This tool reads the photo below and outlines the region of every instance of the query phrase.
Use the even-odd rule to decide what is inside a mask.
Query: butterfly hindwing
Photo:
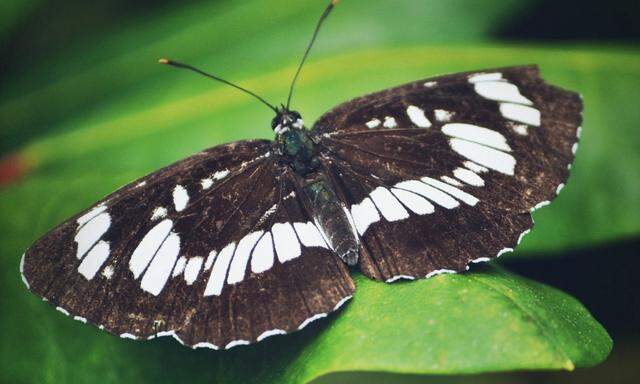
[[[187,345],[220,348],[255,342],[269,336],[294,330],[331,311],[350,297],[354,287],[345,267],[331,253],[295,193],[295,186],[282,176],[282,171],[270,155],[271,144],[266,141],[232,143],[202,152],[152,174],[115,192],[90,209],[60,225],[35,243],[25,254],[22,266],[23,276],[30,289],[69,315],[124,337],[139,338],[172,335]]]
[[[461,271],[472,261],[485,260],[512,249],[532,224],[529,212],[553,199],[566,180],[575,151],[581,118],[582,103],[578,95],[546,84],[539,78],[536,67],[516,67],[453,75],[416,82],[353,100],[342,105],[320,118],[313,128],[324,148],[324,161],[332,171],[335,185],[342,190],[356,223],[362,230],[361,268],[367,275],[388,281],[398,277],[419,278],[441,271]]]

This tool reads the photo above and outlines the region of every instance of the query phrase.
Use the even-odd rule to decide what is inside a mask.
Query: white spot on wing
[[[562,189],[563,189],[565,185],[566,184],[562,183],[558,185],[556,189],[556,194],[559,194]]]
[[[352,295],[350,295],[343,298],[334,306],[333,311],[334,311],[340,308],[341,307],[348,301],[352,298]]]
[[[262,333],[257,337],[256,341],[260,342],[261,341],[269,337],[276,335],[283,335],[287,332],[281,329],[271,329],[273,330],[268,330]]]
[[[56,306],[56,310],[64,314],[64,315],[69,316],[69,312],[65,309],[59,306],[57,308]]]
[[[374,190],[369,194],[375,205],[379,210],[383,217],[388,221],[396,221],[405,219],[409,217],[409,213],[404,208],[392,193],[384,187],[380,186]]]
[[[265,271],[269,269],[273,266],[274,260],[274,253],[273,248],[272,237],[270,232],[266,232],[263,236],[258,242],[252,253],[251,262],[251,266],[252,272],[256,273],[260,273]]]
[[[275,204],[266,211],[264,213],[258,221],[258,225],[262,224],[263,223],[272,215],[276,212],[277,208],[277,204]]]
[[[223,248],[218,255],[213,266],[207,285],[204,292],[204,296],[217,295],[221,294],[227,272],[236,246],[234,241]]]
[[[184,270],[184,278],[187,285],[192,285],[196,280],[199,274],[204,260],[203,257],[197,256],[198,257],[193,257],[188,260]]]
[[[511,248],[503,248],[503,249],[499,251],[496,257],[499,257],[503,255],[504,254],[508,253],[513,252],[513,249]]]
[[[459,205],[458,201],[452,198],[452,197],[438,189],[417,180],[408,180],[400,182],[395,185],[398,188],[405,189],[423,196],[432,201],[445,208],[450,209],[458,207]]]
[[[453,172],[454,176],[460,180],[470,185],[481,187],[485,185],[485,183],[483,179],[475,173],[465,168],[456,168]]]
[[[240,282],[244,279],[245,273],[250,256],[251,251],[256,243],[262,235],[264,231],[260,231],[256,232],[253,232],[243,237],[239,242],[230,266],[227,282],[229,284],[234,284]]]
[[[140,285],[142,289],[156,296],[162,291],[172,271],[180,250],[180,239],[178,235],[172,232],[167,237],[158,250],[155,256],[149,265],[141,281]]]
[[[451,185],[458,187],[462,187],[464,185],[457,180],[445,175],[446,176],[441,176],[441,180]]]
[[[541,122],[541,115],[539,110],[535,108],[528,106],[518,104],[508,103],[500,103],[500,111],[504,118],[534,126],[540,126]]]
[[[429,278],[437,275],[444,274],[452,274],[457,273],[453,270],[447,269],[438,269],[440,270],[435,270],[429,273],[425,276],[425,278]]]
[[[211,251],[207,257],[205,264],[205,270],[209,270],[213,264],[214,261],[217,255],[217,251],[213,250],[215,251]]]
[[[157,219],[166,217],[167,213],[167,209],[163,207],[156,207],[153,212],[152,215],[151,219],[152,221]]]
[[[421,196],[415,193],[400,189],[392,188],[391,191],[398,199],[405,206],[415,213],[419,215],[430,214],[435,211],[435,207],[431,203]]]
[[[413,105],[408,106],[406,111],[412,123],[418,127],[423,128],[427,128],[431,126],[431,123],[425,115],[424,111],[420,108]]]
[[[368,128],[372,129],[378,127],[381,123],[380,119],[374,118],[372,119],[366,123],[365,123]]]
[[[517,239],[517,244],[519,245],[525,236],[529,233],[530,233],[530,229],[528,229],[524,231],[519,235],[518,241]]]
[[[412,280],[416,279],[412,276],[406,275],[397,275],[390,278],[385,281],[387,283],[391,283],[400,280]]]
[[[94,245],[80,264],[78,268],[78,272],[84,276],[87,280],[91,280],[102,266],[108,257],[110,253],[110,246],[108,242],[100,241]]]
[[[550,201],[543,201],[536,204],[532,209],[531,207],[531,212],[532,212],[550,204]]]
[[[229,342],[225,347],[225,349],[229,349],[237,346],[244,345],[249,345],[250,343],[249,341],[245,340],[236,340]]]
[[[165,219],[153,227],[143,238],[133,252],[129,262],[129,268],[133,273],[135,278],[137,279],[147,266],[160,247],[172,228],[173,223],[170,219]]]
[[[25,253],[23,253],[20,263],[20,271],[22,280],[28,289],[30,288],[30,286],[24,274],[24,267],[25,257]]]
[[[282,263],[291,260],[300,256],[301,252],[300,244],[295,233],[293,226],[289,223],[275,223],[271,230],[278,260]]]
[[[325,313],[319,313],[321,314],[316,314],[303,321],[298,327],[298,330],[300,330],[306,327],[307,325],[316,320],[326,317],[328,315]]]
[[[114,272],[113,266],[109,265],[105,267],[102,272],[101,275],[108,280],[113,276]]]
[[[498,101],[517,103],[518,104],[533,105],[533,102],[521,94],[518,87],[511,83],[504,81],[484,81],[482,82],[477,82],[474,87],[476,92],[481,96],[487,99]]]
[[[173,277],[175,277],[183,273],[184,269],[185,268],[187,259],[183,256],[180,256],[175,264],[175,266],[171,275]]]
[[[176,212],[181,212],[187,205],[189,200],[189,196],[187,191],[184,187],[180,185],[176,185],[173,191],[173,200]]]
[[[216,350],[220,349],[219,348],[219,347],[211,343],[207,342],[201,342],[194,344],[192,348],[195,349],[202,348],[206,348]]]
[[[431,88],[435,87],[437,84],[437,82],[435,81],[428,81],[424,83],[424,87]]]
[[[514,132],[519,135],[523,136],[527,136],[528,134],[528,125],[524,124],[520,124],[511,122],[509,122],[509,125]]]
[[[123,333],[119,336],[122,338],[128,339],[137,340],[137,337],[135,335],[128,333]]]
[[[443,133],[449,136],[462,139],[497,149],[508,152],[512,151],[503,135],[496,131],[486,128],[470,124],[458,123],[444,124],[441,129]]]
[[[297,222],[293,224],[296,232],[302,243],[305,247],[319,247],[328,248],[322,236],[319,231],[316,227],[313,222],[300,223],[302,222]]]
[[[213,179],[209,178],[205,178],[203,179],[202,179],[200,183],[201,183],[202,188],[205,189],[205,190],[210,188],[213,184]]]
[[[514,175],[514,173],[516,162],[515,158],[509,154],[480,144],[465,140],[454,138],[450,139],[450,147],[459,154],[476,163],[508,175]]]
[[[386,128],[393,128],[397,127],[397,123],[394,117],[386,116],[384,119],[384,121],[383,126]]]
[[[370,225],[379,221],[380,217],[378,211],[370,198],[366,197],[363,201],[358,204],[352,205],[351,210],[351,214],[354,220],[354,223],[359,234],[362,236]]]
[[[109,228],[111,224],[111,217],[107,212],[103,212],[88,220],[84,225],[83,224],[74,239],[77,244],[77,258],[81,259],[106,232]]]
[[[229,175],[230,171],[227,169],[219,171],[218,171],[214,173],[213,178],[215,180],[219,180]]]
[[[435,119],[441,122],[446,122],[450,121],[454,114],[455,113],[446,110],[440,109],[435,109],[434,111]]]
[[[471,206],[473,206],[480,201],[474,196],[459,189],[455,187],[428,177],[424,177],[420,179],[424,183],[428,184],[445,192]]]
[[[95,207],[88,212],[81,216],[77,219],[77,224],[82,225],[89,221],[103,212],[107,209],[107,206],[103,203]]]
[[[476,83],[486,81],[497,81],[502,79],[502,74],[498,72],[494,72],[496,73],[477,73],[469,76],[468,81],[471,83]]]
[[[477,173],[481,173],[488,172],[488,169],[475,163],[471,161],[465,161],[463,164],[464,166],[473,171]]]

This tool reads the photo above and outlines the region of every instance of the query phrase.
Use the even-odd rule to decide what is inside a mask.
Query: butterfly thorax
[[[291,167],[299,175],[304,176],[315,171],[318,167],[319,163],[317,157],[317,151],[314,143],[309,136],[309,133],[303,128],[293,128],[279,134],[276,141],[278,147],[277,150],[280,153],[282,161]]]
[[[304,125],[299,113],[285,110],[279,113],[272,121],[272,126],[276,135],[276,152],[280,155],[283,162],[292,168],[295,172],[303,177],[317,170],[319,163],[317,157],[317,150],[314,143]]]
[[[340,200],[324,172],[319,160],[317,147],[309,131],[305,129],[300,115],[296,112],[283,111],[274,118],[272,125],[277,136],[275,141],[276,151],[283,165],[287,166],[297,174],[315,223],[322,232],[325,239],[334,252],[349,265],[355,265],[358,259],[358,252],[359,244],[358,237],[348,215],[348,211]]]

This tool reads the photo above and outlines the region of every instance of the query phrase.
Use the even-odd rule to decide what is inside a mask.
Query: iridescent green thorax
[[[316,150],[315,145],[308,132],[303,128],[294,128],[292,127],[280,132],[277,137],[277,142],[284,158],[289,164],[299,175],[304,176],[312,172],[317,169],[319,161],[316,157]]]

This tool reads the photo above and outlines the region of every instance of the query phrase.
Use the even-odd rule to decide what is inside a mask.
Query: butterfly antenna
[[[292,82],[290,88],[287,100],[286,108],[288,111],[295,84],[298,78],[302,68],[315,41],[319,31],[323,23],[339,0],[331,0],[329,4],[323,13],[318,21],[313,34],[311,40],[308,45],[300,63],[295,74]]]
[[[233,87],[254,97],[267,106],[275,112],[278,113],[277,107],[275,107],[260,96],[251,91],[244,88],[214,75],[210,74],[190,65],[175,61],[164,58],[158,60],[159,64],[169,65],[173,67],[189,70],[209,78],[223,83]]]

